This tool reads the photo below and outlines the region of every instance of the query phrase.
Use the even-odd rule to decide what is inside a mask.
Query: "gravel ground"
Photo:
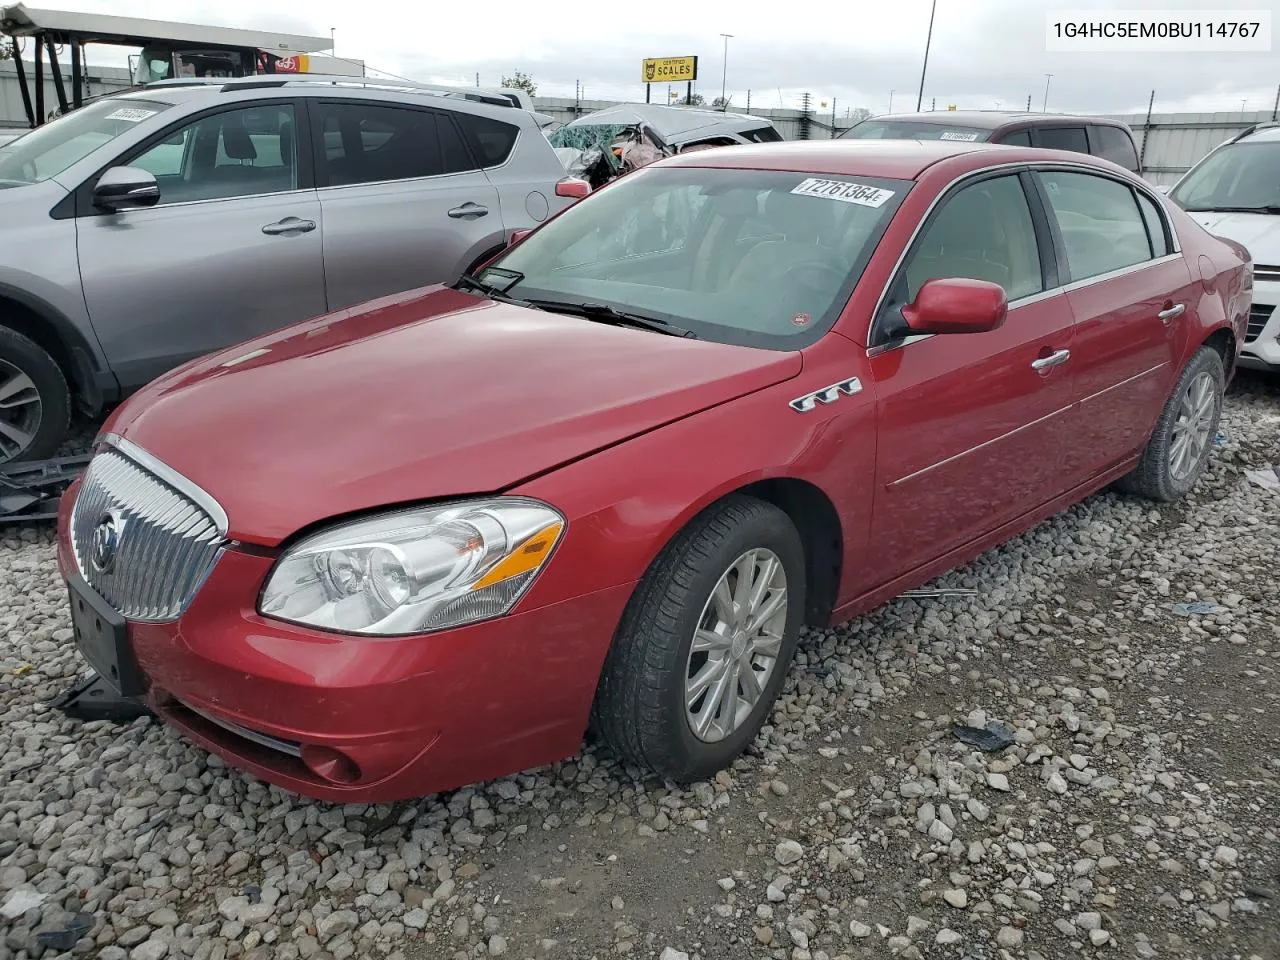
[[[0,960],[77,954],[106,960],[480,957],[836,960],[863,957],[1020,958],[1097,957],[1280,958],[1280,577],[1280,495],[1249,484],[1241,474],[1280,455],[1280,389],[1275,381],[1243,376],[1227,401],[1224,444],[1193,498],[1166,508],[1102,493],[936,583],[980,590],[980,596],[900,600],[837,630],[808,633],[778,709],[748,757],[712,781],[684,790],[642,778],[593,746],[561,765],[401,806],[336,807],[295,798],[234,772],[166,728],[142,719],[129,727],[72,723],[45,704],[79,672],[48,530],[10,531],[0,542]],[[990,753],[960,743],[951,724],[984,725],[1006,723],[1014,744]],[[1198,600],[1221,606],[1212,615],[1180,616],[1173,605]]]

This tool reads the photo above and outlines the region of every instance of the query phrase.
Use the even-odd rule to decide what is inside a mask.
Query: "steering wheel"
[[[847,278],[845,272],[828,263],[820,261],[810,261],[792,265],[783,272],[781,279],[784,283],[790,283],[814,289],[839,288]]]

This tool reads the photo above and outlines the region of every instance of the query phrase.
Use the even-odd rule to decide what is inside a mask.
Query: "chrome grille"
[[[1255,264],[1253,270],[1253,274],[1255,282],[1280,282],[1280,266]]]
[[[1272,314],[1274,306],[1255,304],[1251,306],[1247,324],[1245,343],[1250,343],[1256,340],[1262,333]]]
[[[96,454],[87,468],[71,515],[71,540],[79,572],[115,609],[128,619],[157,622],[173,621],[186,609],[219,556],[225,533],[225,520],[197,501],[203,501],[221,513],[206,495],[126,441],[116,441],[123,450],[109,447]],[[95,535],[112,542],[95,555]],[[114,539],[99,531],[113,518]]]

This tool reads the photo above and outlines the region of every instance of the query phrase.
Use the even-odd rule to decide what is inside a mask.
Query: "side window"
[[[442,156],[442,172],[446,174],[470,171],[477,169],[456,125],[448,115],[441,115],[439,119],[438,130]]]
[[[1002,135],[996,142],[1000,144],[1030,147],[1031,143],[1030,134],[1028,130],[1024,129],[1015,131]]]
[[[298,189],[297,154],[293,106],[286,103],[232,110],[208,115],[185,127],[126,162],[154,174],[162,187],[159,205],[265,194]]]
[[[1085,129],[1081,127],[1041,127],[1035,129],[1035,146],[1040,148],[1065,150],[1088,154],[1089,150]]]
[[[1047,170],[1038,174],[1044,186],[1052,212],[1059,226],[1072,280],[1082,280],[1146,261],[1152,257],[1147,226],[1130,187],[1120,182],[1091,174]]]
[[[326,185],[338,186],[412,179],[441,175],[445,170],[437,115],[430,111],[370,104],[317,101],[316,112],[323,137],[324,148],[321,166],[327,176]]]
[[[1172,253],[1172,246],[1165,231],[1164,218],[1153,200],[1141,192],[1137,192],[1140,210],[1146,225],[1150,239],[1153,256],[1158,258]]]
[[[947,200],[925,229],[906,263],[907,301],[914,300],[921,286],[929,279],[957,278],[977,279],[996,283],[1003,287],[1010,301],[1042,292],[1044,287],[1037,242],[1029,206],[1018,175],[1008,175],[982,181],[963,188]]]
[[[1105,125],[1095,125],[1090,128],[1090,135],[1093,145],[1093,154],[1118,164],[1128,170],[1136,172],[1138,168],[1138,157],[1131,139],[1121,128]]]
[[[742,134],[745,138],[753,142],[763,143],[770,142],[779,142],[783,139],[776,129],[771,126],[767,126],[746,131]]]
[[[505,162],[510,155],[519,133],[519,128],[511,124],[472,114],[465,114],[460,112],[455,115],[463,134],[473,153],[484,168],[498,166]]]

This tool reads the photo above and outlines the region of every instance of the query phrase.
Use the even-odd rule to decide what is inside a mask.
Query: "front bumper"
[[[256,613],[256,598],[272,564],[272,557],[228,548],[181,619],[169,624],[129,622],[129,640],[147,683],[146,702],[157,715],[230,764],[288,790],[332,802],[387,802],[426,795],[561,760],[579,750],[603,659],[633,586],[623,585],[467,627],[410,638],[376,639],[330,634],[265,619]],[[59,537],[58,560],[64,574],[77,569],[64,533]]]
[[[1238,358],[1238,366],[1267,371],[1280,371],[1280,297],[1280,282],[1255,281],[1253,301],[1246,338]]]

